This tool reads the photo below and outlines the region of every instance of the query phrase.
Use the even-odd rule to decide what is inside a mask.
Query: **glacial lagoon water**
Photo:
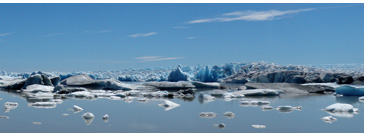
[[[316,94],[305,96],[252,97],[246,97],[241,100],[264,100],[269,101],[271,106],[275,107],[283,105],[302,106],[302,110],[295,110],[291,112],[280,112],[277,110],[263,111],[260,106],[244,106],[240,104],[240,99],[228,101],[220,98],[210,102],[203,102],[198,99],[198,92],[194,99],[188,100],[179,99],[177,98],[168,100],[180,104],[180,106],[167,111],[157,105],[163,102],[163,99],[150,99],[147,103],[138,102],[136,98],[130,103],[121,100],[99,99],[92,100],[78,99],[66,99],[54,108],[45,109],[28,106],[27,100],[19,94],[11,92],[0,91],[0,105],[4,105],[5,102],[18,102],[18,107],[8,112],[0,111],[0,116],[8,116],[10,119],[0,119],[0,123],[1,127],[0,132],[12,133],[27,132],[49,133],[82,132],[94,133],[107,132],[132,132],[137,133],[142,132],[176,132],[183,133],[206,132],[264,132],[268,133],[301,132],[307,133],[330,132],[363,132],[364,128],[364,103],[359,101],[357,97],[337,97],[331,94],[321,95]],[[321,109],[337,102],[350,104],[359,109],[358,114],[349,114],[342,116],[332,116],[338,119],[332,123],[327,123],[321,120],[322,117],[331,115]],[[89,125],[85,122],[81,115],[87,112],[93,113],[95,117]],[[201,118],[198,114],[202,112],[213,112],[219,115],[213,119]],[[77,105],[85,109],[77,114],[70,110],[73,105]],[[235,114],[234,118],[230,119],[222,115],[227,111],[231,111]],[[223,128],[214,127],[213,124],[219,124],[223,123],[227,126]],[[265,125],[267,128],[255,128],[251,125]],[[102,118],[106,114],[110,115],[107,123]],[[207,94],[210,91],[202,91]]]

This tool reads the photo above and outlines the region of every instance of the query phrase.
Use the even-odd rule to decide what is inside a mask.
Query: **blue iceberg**
[[[364,88],[363,86],[347,85],[343,85],[341,86],[336,88],[335,91],[336,89],[336,94],[339,94],[345,96],[364,96]]]

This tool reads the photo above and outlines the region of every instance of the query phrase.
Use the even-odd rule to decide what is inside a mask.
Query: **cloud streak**
[[[83,32],[90,33],[105,33],[112,32],[112,30],[101,30],[95,31],[87,30],[89,31],[85,31]]]
[[[169,60],[182,59],[186,57],[169,57],[155,56],[145,56],[143,57],[138,57],[134,58],[145,62],[148,61],[158,61]]]
[[[141,37],[145,37],[155,35],[159,33],[156,32],[152,32],[148,33],[140,33],[129,35],[129,37],[136,38]]]
[[[64,33],[54,33],[50,34],[43,35],[40,37],[50,37],[55,36],[64,35]]]
[[[13,34],[15,32],[9,32],[7,33],[0,33],[0,37],[3,36],[7,36]]]
[[[187,23],[192,24],[199,23],[218,22],[224,22],[241,20],[246,21],[262,21],[278,19],[283,16],[297,13],[301,12],[312,11],[310,10],[314,10],[317,8],[309,8],[305,9],[291,10],[281,11],[277,10],[259,11],[254,11],[250,10],[246,11],[240,11],[222,14],[221,17],[214,18],[200,19],[188,21]]]

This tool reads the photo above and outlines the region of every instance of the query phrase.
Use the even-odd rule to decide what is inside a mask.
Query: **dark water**
[[[0,93],[0,102],[1,106],[6,102],[16,102],[20,105],[15,109],[8,112],[0,112],[0,116],[9,116],[9,119],[0,119],[1,132],[11,133],[16,132],[51,132],[55,133],[76,132],[172,132],[183,132],[187,133],[198,132],[204,133],[205,132],[269,132],[273,133],[294,132],[316,133],[321,132],[363,132],[364,128],[364,103],[358,101],[358,97],[337,97],[330,95],[294,96],[265,98],[267,97],[245,98],[245,100],[266,100],[271,102],[271,106],[276,107],[282,105],[301,106],[303,107],[301,111],[296,110],[292,112],[284,113],[276,110],[264,111],[258,106],[240,106],[239,100],[227,101],[220,99],[207,103],[201,103],[197,97],[191,101],[185,101],[181,99],[169,99],[181,105],[171,110],[167,111],[157,105],[163,102],[162,99],[152,99],[147,103],[139,103],[136,99],[131,103],[127,103],[122,100],[99,99],[93,100],[87,100],[67,99],[61,104],[57,104],[56,108],[47,109],[30,107],[25,98],[15,94],[2,91]],[[320,110],[336,102],[352,104],[354,107],[359,109],[359,113],[346,117],[341,117],[333,116],[338,120],[330,124],[321,120],[321,118],[330,114]],[[82,117],[85,112],[90,112],[94,114],[95,118],[91,124],[87,125]],[[209,119],[199,117],[199,113],[208,111],[218,113],[217,117]],[[69,110],[73,105],[77,105],[83,108],[83,111],[75,114]],[[235,112],[235,117],[232,119],[225,118],[222,114],[227,111]],[[253,124],[266,125],[266,128],[262,129],[252,128]],[[110,116],[108,122],[103,122],[102,117],[105,113]],[[226,127],[221,129],[212,125],[221,123],[225,123]],[[41,122],[41,125],[32,124],[32,122]],[[70,116],[63,116],[64,112]]]

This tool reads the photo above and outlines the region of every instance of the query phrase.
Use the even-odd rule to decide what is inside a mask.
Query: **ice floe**
[[[194,88],[208,88],[206,89],[213,88],[217,89],[221,88],[221,87],[220,83],[215,82],[207,83],[196,81],[192,81],[194,82],[190,82],[196,87]]]
[[[279,106],[276,108],[274,108],[280,112],[285,112],[283,113],[291,112],[295,110],[299,110],[298,111],[302,110],[302,107],[301,106],[295,107],[287,105],[283,105],[285,106]]]
[[[33,84],[26,87],[26,88],[21,91],[25,92],[52,92],[54,88],[53,86],[49,86],[37,84]]]
[[[273,109],[272,106],[266,105],[264,106],[262,106],[262,110],[265,111],[269,111]]]
[[[101,118],[106,122],[108,122],[109,116],[110,115],[106,114]]]
[[[202,118],[206,118],[211,119],[217,116],[217,114],[213,112],[202,112],[198,115]]]
[[[361,102],[364,102],[364,96],[360,97],[357,99]]]
[[[32,122],[32,124],[37,125],[41,125],[43,123],[39,122]]]
[[[164,100],[164,102],[160,104],[157,104],[160,106],[166,109],[164,110],[167,111],[168,111],[181,105],[178,104],[168,100]]]
[[[210,95],[201,93],[200,94],[198,98],[201,103],[208,103],[214,101],[216,98]]]
[[[9,117],[7,116],[0,116],[0,119],[9,119]]]
[[[75,112],[73,113],[78,113],[84,110],[83,109],[83,108],[80,107],[76,105],[73,105],[73,108],[71,110]]]
[[[223,113],[223,117],[224,116],[229,119],[233,119],[235,116],[236,115],[232,112],[226,111],[228,112]]]
[[[3,111],[5,112],[10,112],[10,110],[12,110],[18,107],[18,103],[14,102],[8,102],[4,103],[5,110]]]
[[[336,94],[339,94],[345,96],[364,96],[364,86],[348,85],[341,85],[341,86],[336,88],[335,91],[336,89]]]
[[[337,120],[337,118],[330,116],[327,116],[323,117],[320,119],[327,123],[331,123]]]
[[[350,118],[354,116],[354,114],[358,114],[358,108],[354,108],[352,105],[343,103],[335,103],[333,104],[328,106],[324,109],[322,109],[328,113],[328,114],[339,117],[345,117]]]
[[[152,86],[158,89],[165,90],[176,90],[185,89],[194,88],[195,86],[190,82],[186,81],[172,82],[163,81],[161,82],[149,82],[144,85],[151,86]]]
[[[33,107],[38,108],[55,108],[56,107],[56,103],[54,102],[36,102],[34,103],[30,103],[27,105]]]
[[[240,104],[246,106],[259,106],[268,105],[271,103],[268,101],[240,101]]]
[[[252,89],[250,90],[243,90],[234,92],[232,93],[236,95],[240,94],[246,96],[278,96],[284,91],[280,90],[266,89]]]
[[[252,125],[252,127],[260,129],[265,128],[267,127],[264,125]]]
[[[89,125],[93,122],[94,116],[92,113],[88,112],[87,112],[83,114],[82,117],[85,121],[86,125]]]
[[[219,123],[221,124],[213,124],[214,127],[217,127],[221,129],[225,128],[227,126],[223,123]]]

